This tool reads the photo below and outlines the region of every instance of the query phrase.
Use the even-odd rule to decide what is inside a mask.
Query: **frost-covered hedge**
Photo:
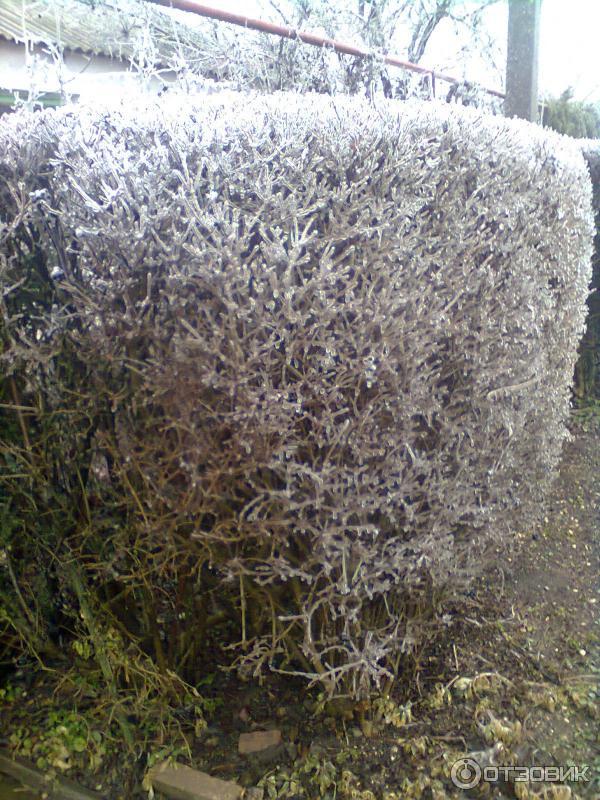
[[[135,107],[106,112],[82,108],[8,117],[0,127],[4,374],[13,376],[10,400],[24,410],[12,435],[27,437],[5,464],[6,471],[31,472],[37,506],[23,499],[19,476],[11,484],[22,519],[76,507],[72,521],[56,534],[56,558],[78,554],[106,612],[161,662],[190,675],[211,625],[227,616],[236,622],[229,642],[241,668],[288,670],[322,682],[328,691],[365,692],[391,674],[423,634],[439,589],[459,590],[481,563],[486,545],[527,521],[537,508],[560,452],[578,340],[583,329],[592,237],[591,192],[585,163],[576,145],[522,123],[428,105],[390,104],[373,107],[357,100],[287,95],[256,98],[234,95],[206,99],[196,107]]]

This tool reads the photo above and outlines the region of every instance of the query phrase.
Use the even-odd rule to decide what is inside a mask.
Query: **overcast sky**
[[[578,99],[600,103],[600,49],[598,43],[600,28],[600,0],[542,0],[539,83],[541,92],[557,95],[569,87],[573,88]],[[496,69],[485,66],[483,58],[474,52],[467,59],[456,33],[450,26],[441,26],[433,37],[422,61],[424,65],[443,70],[453,70],[457,77],[478,80],[486,85],[497,86],[503,79],[506,50],[508,0],[500,1],[487,11],[486,28],[492,47]],[[268,7],[269,0],[204,0],[205,4],[252,16],[271,16],[259,11],[260,7]],[[334,6],[336,0],[323,0]],[[475,0],[464,0],[471,5]]]
[[[542,0],[539,75],[540,91],[556,95],[572,86],[578,99],[600,103],[600,48],[598,42],[600,31],[600,0]],[[488,30],[505,47],[509,3],[505,0],[489,11]]]
[[[540,86],[556,94],[571,85],[579,98],[600,103],[600,4],[599,0],[543,0],[542,11],[540,66]]]

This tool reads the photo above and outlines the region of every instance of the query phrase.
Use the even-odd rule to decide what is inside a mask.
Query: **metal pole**
[[[510,0],[509,13],[505,113],[507,117],[515,116],[534,122],[538,122],[538,65],[541,0]]]

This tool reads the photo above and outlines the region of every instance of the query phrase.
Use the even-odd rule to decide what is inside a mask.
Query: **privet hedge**
[[[4,603],[20,641],[36,633],[37,648],[49,647],[56,634],[27,618],[47,619],[97,643],[102,625],[149,653],[159,666],[195,681],[213,630],[230,646],[230,661],[249,674],[271,669],[302,675],[333,693],[363,694],[393,676],[436,620],[442,591],[460,592],[481,564],[488,546],[533,516],[561,451],[577,344],[583,328],[592,241],[591,188],[582,154],[565,139],[520,123],[432,105],[381,104],[293,95],[259,97],[231,95],[204,99],[197,105],[65,110],[11,116],[0,126],[0,163],[3,401],[7,406],[2,465],[10,520],[4,542],[16,584],[3,574]],[[82,586],[90,599],[80,620]]]

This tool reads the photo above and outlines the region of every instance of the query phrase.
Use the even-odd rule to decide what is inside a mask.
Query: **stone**
[[[246,789],[244,796],[244,800],[264,800],[264,790],[259,787],[254,787]]]
[[[280,729],[263,731],[254,731],[250,733],[245,733],[241,734],[239,739],[238,750],[240,754],[248,754],[260,752],[271,748],[278,747],[281,743],[282,738]]]
[[[149,782],[155,790],[159,791],[171,800],[241,800],[244,791],[242,787],[232,782],[219,779],[184,765],[163,763],[150,769],[147,777]]]

